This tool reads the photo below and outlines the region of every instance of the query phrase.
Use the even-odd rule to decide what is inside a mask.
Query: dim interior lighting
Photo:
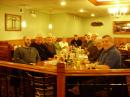
[[[26,21],[24,19],[22,22],[22,28],[26,28],[27,26]]]
[[[50,30],[54,27],[53,26],[52,24],[49,24],[48,27]]]
[[[114,7],[108,8],[108,13],[113,16],[118,18],[119,17],[124,15],[128,12],[128,8],[127,7],[123,7],[118,6]]]
[[[66,4],[66,2],[65,1],[61,1],[60,4],[61,6],[65,6]]]

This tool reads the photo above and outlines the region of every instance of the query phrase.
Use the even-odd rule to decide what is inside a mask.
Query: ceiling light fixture
[[[98,6],[103,5],[107,5],[120,4],[129,4],[130,2],[130,0],[87,0],[89,1],[95,5]]]
[[[36,10],[31,10],[30,13],[32,17],[36,17],[37,15],[36,14]]]
[[[82,9],[78,10],[82,13],[85,11]]]
[[[50,34],[52,31],[53,27],[52,14],[53,10],[50,10],[49,19],[49,21],[48,28],[50,32],[51,30]]]
[[[91,17],[95,17],[95,14],[93,13],[92,12]]]
[[[64,0],[60,2],[61,7],[62,6],[65,6],[66,4],[66,2]]]
[[[117,18],[121,17],[119,16],[124,16],[128,11],[128,7],[124,7],[116,6],[117,7],[112,7],[108,8],[108,13],[113,16]]]

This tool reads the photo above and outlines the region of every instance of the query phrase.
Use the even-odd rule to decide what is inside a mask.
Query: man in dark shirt
[[[25,64],[34,65],[40,61],[40,57],[38,52],[34,47],[30,47],[31,42],[31,38],[26,36],[26,37],[23,38],[24,44],[24,46],[22,47],[16,48],[16,50],[14,52],[14,58],[15,62]],[[24,83],[24,97],[35,97],[35,93],[34,89],[35,90],[33,86],[32,86],[30,81],[29,79],[29,75],[32,75],[28,72],[25,72],[24,70],[24,72],[20,70],[15,69],[11,71],[13,72],[11,73],[15,76],[18,76],[16,77],[11,77],[11,85],[14,86],[15,89],[18,89],[14,91],[18,92],[16,93],[17,97],[20,97],[19,90],[20,92],[20,86],[23,81]]]
[[[30,47],[31,43],[31,38],[26,36],[25,38],[24,36],[24,46],[22,47],[17,48],[14,52],[14,58],[15,62],[19,63],[28,64],[35,64],[40,61],[40,57],[38,52],[34,47]]]
[[[32,43],[31,43],[30,47],[33,47],[37,49],[42,61],[49,59],[48,58],[48,51],[47,47],[43,44],[43,38],[39,36],[40,37],[36,37],[34,42]]]
[[[82,45],[81,47],[84,49],[86,49],[88,47],[89,35],[85,34],[87,35],[84,35]]]
[[[51,37],[47,37],[47,40],[45,41],[45,45],[47,49],[48,53],[48,58],[53,58],[56,53],[56,49],[54,43],[54,39]]]
[[[78,47],[82,45],[82,41],[79,39],[78,35],[74,35],[74,39],[71,41],[71,45],[75,47]]]

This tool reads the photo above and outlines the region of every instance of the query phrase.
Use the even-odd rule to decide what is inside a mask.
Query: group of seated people
[[[15,62],[27,64],[35,64],[40,61],[48,60],[48,59],[52,58],[63,50],[67,49],[67,51],[72,50],[72,48],[80,48],[84,50],[84,52],[88,57],[89,62],[92,63],[98,62],[97,68],[120,68],[121,66],[121,55],[120,53],[114,45],[114,41],[112,37],[108,35],[103,36],[102,39],[98,39],[97,36],[98,35],[92,34],[91,38],[89,35],[84,35],[84,37],[82,39],[77,36],[79,35],[74,35],[74,37],[69,43],[64,37],[61,41],[57,42],[55,38],[50,37],[46,38],[46,41],[43,41],[43,38],[40,36],[36,37],[34,41],[32,42],[30,37],[26,36],[23,38],[24,42],[24,46],[18,48],[14,50],[14,58]]]
[[[34,41],[35,42],[32,42],[30,37],[27,36],[23,38],[24,42],[24,46],[16,48],[14,52],[14,58],[15,62],[20,63],[26,64],[33,65],[41,61],[47,60],[50,58],[52,58],[61,51],[65,49],[70,50],[73,48],[79,48],[83,49],[85,53],[88,57],[88,59],[90,63],[95,63],[100,65],[94,65],[95,67],[93,68],[104,69],[114,69],[121,68],[121,55],[117,48],[114,45],[114,41],[112,37],[108,35],[104,35],[101,40],[96,37],[98,36],[94,34],[90,37],[89,35],[84,35],[83,39],[79,38],[78,35],[74,35],[74,38],[69,42],[65,41],[67,40],[63,38],[60,42],[57,42],[56,39],[49,37],[48,36],[47,41],[43,41],[43,38],[41,37],[36,37]],[[68,90],[73,94],[68,96],[71,97],[80,97],[77,95],[79,95],[78,93],[76,94],[72,92],[75,91],[75,86]],[[89,97],[87,96],[81,96],[84,97]],[[115,97],[113,96],[112,96],[110,97]]]
[[[127,86],[116,86],[117,83],[118,84],[126,83],[126,81],[125,77],[122,77],[115,76],[111,77],[83,77],[82,79],[77,77],[74,81],[74,77],[71,78],[71,77],[67,79],[67,82],[73,85],[68,85],[67,88],[68,88],[67,93],[67,97],[128,97]],[[115,47],[113,38],[112,37],[108,35],[105,35],[101,38],[103,39],[96,39],[98,38],[94,35],[89,39],[88,36],[84,36],[88,38],[86,38],[86,46],[84,47],[82,45],[85,44],[85,42],[83,42],[81,46],[81,47],[85,49],[86,53],[87,51],[88,58],[90,62],[90,63],[94,63],[99,64],[95,66],[95,68],[102,69],[115,69],[122,68],[122,59],[120,51]],[[108,84],[112,83],[115,84],[115,86],[105,86],[101,85],[102,83],[110,85]],[[109,90],[105,90],[106,87]],[[98,86],[94,85],[95,84],[98,84]],[[77,84],[82,84],[84,85],[79,85]],[[94,84],[92,85],[92,86],[88,84]],[[88,85],[85,85],[86,84]],[[105,92],[102,92],[103,91]]]

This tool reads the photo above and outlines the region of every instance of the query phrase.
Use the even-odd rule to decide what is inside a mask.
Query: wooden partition
[[[58,63],[57,66],[57,88],[58,86],[57,91],[57,97],[65,97],[65,64],[63,63]]]
[[[70,69],[65,69],[65,67],[63,63],[59,63],[57,66],[56,68],[56,66],[52,66],[48,64],[48,65],[46,64],[45,66],[42,62],[40,65],[32,66],[24,64],[12,63],[10,62],[0,61],[0,67],[12,68],[29,71],[34,72],[38,72],[47,74],[56,75],[57,77],[57,97],[65,97],[65,78],[71,76],[82,76],[80,77],[85,76],[85,77],[90,76],[124,76],[128,77],[129,80],[130,73],[130,69],[109,69],[105,70],[101,69],[100,70],[98,69],[86,70],[88,69],[84,70],[86,69],[80,70],[72,69],[68,70]],[[128,84],[130,84],[129,81]]]
[[[56,78],[56,68],[45,66],[43,68],[40,66],[33,66],[24,64],[14,63],[4,61],[0,61],[0,97],[56,97]]]

